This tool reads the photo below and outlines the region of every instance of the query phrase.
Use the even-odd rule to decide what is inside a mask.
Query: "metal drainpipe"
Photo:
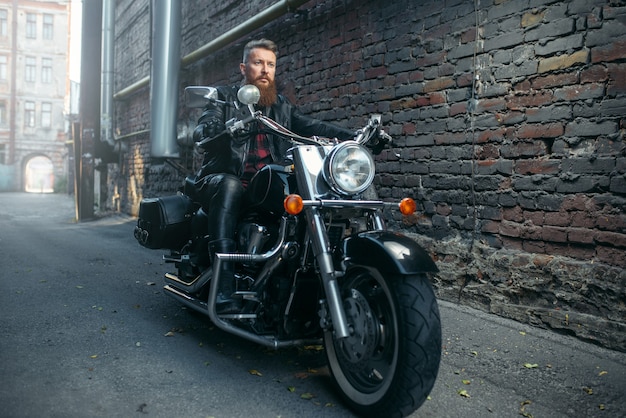
[[[287,13],[292,12],[302,5],[311,0],[281,0],[246,21],[182,58],[181,65],[183,68],[197,61],[218,50],[229,43],[238,39]],[[147,76],[132,84],[114,94],[114,100],[123,100],[134,93],[150,84],[150,76]]]
[[[199,60],[220,49],[226,45],[236,40],[287,13],[295,10],[310,0],[282,0],[269,7],[241,24],[230,30],[193,52],[182,58],[182,66],[185,67]]]
[[[101,86],[101,139],[105,141],[111,146],[115,145],[112,129],[114,74],[114,40],[115,0],[103,0],[102,21],[102,63]]]
[[[179,87],[181,14],[180,2],[176,0],[153,0],[154,19],[152,32],[153,36],[150,97],[151,111],[151,156],[159,158],[178,158],[178,146],[176,142],[176,133],[178,112],[177,111]]]

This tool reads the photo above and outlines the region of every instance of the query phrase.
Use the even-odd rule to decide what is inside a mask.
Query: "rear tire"
[[[397,275],[385,278],[375,269],[362,267],[350,270],[342,280],[340,285],[351,336],[337,341],[332,330],[325,332],[324,340],[330,371],[342,395],[351,408],[362,416],[381,417],[403,417],[409,415],[421,406],[434,386],[438,372],[441,355],[441,327],[438,307],[430,282],[425,274]]]

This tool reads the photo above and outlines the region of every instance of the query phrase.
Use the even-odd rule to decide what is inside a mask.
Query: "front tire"
[[[434,293],[426,275],[396,275],[386,280],[377,270],[364,267],[350,270],[340,283],[347,319],[352,335],[338,341],[331,330],[325,332],[324,340],[330,371],[342,395],[351,408],[362,416],[381,417],[403,417],[410,414],[422,405],[433,387],[437,376],[441,355],[441,329],[439,311]]]

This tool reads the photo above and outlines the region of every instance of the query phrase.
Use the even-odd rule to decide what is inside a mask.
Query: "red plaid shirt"
[[[264,133],[259,133],[250,142],[250,146],[246,161],[243,175],[241,180],[244,187],[247,187],[254,174],[266,165],[272,162],[272,160],[267,137]]]

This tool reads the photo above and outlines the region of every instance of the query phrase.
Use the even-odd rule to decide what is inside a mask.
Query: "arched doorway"
[[[54,168],[50,159],[44,156],[38,156],[30,159],[25,166],[25,191],[32,193],[50,193],[54,192]]]

